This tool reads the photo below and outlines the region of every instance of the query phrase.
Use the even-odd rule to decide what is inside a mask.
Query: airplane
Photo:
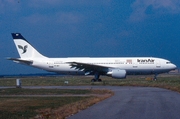
[[[94,82],[97,81],[101,81],[100,76],[101,75],[111,76],[113,78],[120,79],[124,79],[128,75],[148,75],[152,74],[156,76],[154,76],[154,80],[156,80],[158,74],[165,73],[176,69],[176,65],[165,59],[153,57],[100,57],[94,58],[88,57],[56,58],[50,58],[43,55],[36,50],[21,34],[22,33],[12,33],[12,35],[15,45],[20,56],[20,58],[8,58],[8,60],[11,60],[17,63],[23,64],[37,68],[45,70],[51,72],[55,72],[60,74],[73,75],[94,75],[94,78],[90,81]]]

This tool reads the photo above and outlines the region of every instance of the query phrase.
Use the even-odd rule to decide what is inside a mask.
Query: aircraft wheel
[[[98,79],[98,82],[102,82],[102,80],[100,79]]]

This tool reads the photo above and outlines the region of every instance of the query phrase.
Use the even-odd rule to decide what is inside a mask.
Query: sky
[[[89,0],[15,0],[0,0],[0,75],[11,74],[46,73],[44,71],[23,65],[18,64],[5,59],[8,57],[12,57],[16,58],[19,57],[12,38],[11,33],[20,33],[42,54],[49,57],[146,57],[146,56],[163,58],[169,60],[180,68],[180,1],[178,0]]]

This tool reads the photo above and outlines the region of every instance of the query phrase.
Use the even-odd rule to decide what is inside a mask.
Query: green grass
[[[89,94],[93,92],[90,90],[85,90],[77,89],[79,90],[65,89],[30,89],[14,88],[10,88],[8,89],[0,89],[0,95],[55,95],[70,94]]]
[[[30,98],[12,98],[2,97],[4,98],[0,98],[0,119],[24,119],[36,116],[38,114],[38,110],[46,109],[46,108],[50,109],[54,109],[62,106],[68,104],[76,102],[82,100],[84,100],[91,97],[60,97],[62,98],[55,97],[51,98],[53,97],[40,98],[42,97]]]
[[[171,75],[163,74],[158,76],[158,80],[156,81],[146,80],[144,79],[148,76],[129,76],[125,79],[114,79],[110,77],[102,76],[101,75],[102,82],[91,82],[92,76],[84,77],[86,76],[74,76],[56,77],[34,77],[20,78],[22,83],[22,86],[63,86],[68,85],[72,86],[76,85],[76,86],[95,85],[101,85],[120,86],[147,86],[158,87],[167,88],[171,87],[171,89],[180,91],[180,76],[178,75]],[[16,82],[16,78],[0,78],[0,86],[14,86],[15,88]],[[68,84],[64,84],[65,80],[66,81],[70,82]],[[154,76],[149,76],[152,77]]]
[[[73,77],[69,76],[65,77],[30,77],[20,78],[23,86],[60,86],[67,85],[63,82],[68,81],[69,83],[68,85],[90,85],[91,83],[91,79],[90,77],[78,76]],[[0,78],[0,86],[15,86],[16,84],[16,78]]]
[[[77,89],[34,89],[14,88],[6,88],[4,89],[0,89],[0,119],[24,119],[33,117],[33,118],[38,115],[44,116],[42,117],[45,118],[53,117],[51,118],[59,117],[59,112],[61,113],[61,117],[63,118],[70,114],[75,113],[77,113],[79,109],[84,109],[92,105],[101,100],[106,98],[99,97],[85,96],[82,97],[78,96],[79,97],[75,96],[73,98],[73,95],[79,94],[83,95],[84,94],[112,94],[112,92],[111,91],[103,90]],[[38,97],[41,95],[64,95],[68,94],[72,96],[71,97]],[[58,114],[55,113],[58,111]],[[33,95],[33,97],[30,96]],[[39,95],[37,96],[34,95]]]

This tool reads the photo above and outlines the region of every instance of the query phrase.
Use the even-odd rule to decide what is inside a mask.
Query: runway
[[[148,87],[113,87],[109,86],[111,87],[99,87],[102,88],[106,88],[110,89],[115,92],[114,96],[103,101],[97,104],[92,106],[89,108],[85,110],[81,111],[73,116],[69,117],[69,119],[82,119],[80,118],[91,119],[95,118],[100,119],[166,119],[179,119],[180,117],[180,113],[179,115],[180,109],[180,94],[176,92],[170,91],[165,89]]]
[[[159,88],[147,87],[134,87],[102,86],[27,86],[22,88],[37,89],[41,88],[48,89],[109,89],[113,91],[114,91],[115,95],[101,102],[92,106],[87,109],[83,110],[76,114],[70,117],[67,118],[69,119],[82,119],[80,118],[91,119],[95,118],[98,119],[166,119],[164,118],[171,119],[179,119],[180,117],[180,94],[177,92]]]

